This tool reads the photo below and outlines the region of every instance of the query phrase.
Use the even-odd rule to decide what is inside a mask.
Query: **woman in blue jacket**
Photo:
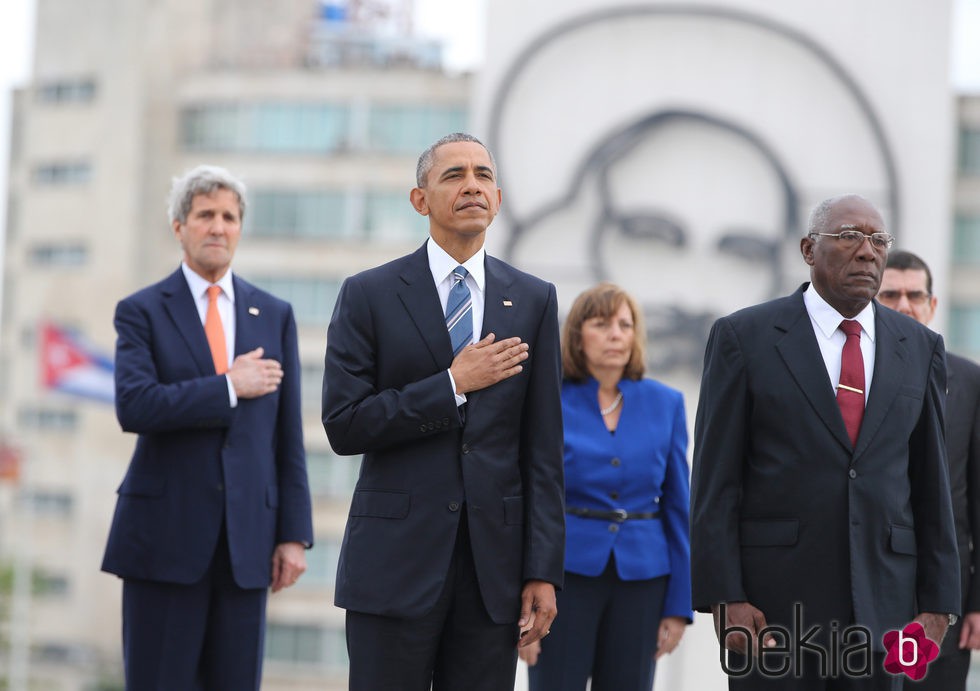
[[[590,676],[593,691],[650,691],[657,659],[675,648],[692,618],[688,529],[689,513],[689,480],[686,420],[681,392],[644,377],[644,336],[636,301],[621,288],[605,282],[579,295],[564,324],[562,343],[563,382],[562,393],[567,524],[564,588],[558,594],[559,617],[539,648],[520,649],[529,666],[530,691],[583,691]]]

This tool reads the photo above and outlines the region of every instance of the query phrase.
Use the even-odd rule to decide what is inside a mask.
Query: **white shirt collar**
[[[196,301],[201,298],[206,295],[207,289],[212,284],[198,274],[185,263],[181,261],[181,268],[192,294]],[[234,289],[231,268],[214,284],[219,286],[233,305],[234,303]]]
[[[429,265],[434,281],[438,285],[446,280],[459,263],[454,259],[430,237],[426,244]],[[472,277],[481,293],[485,291],[485,247],[481,247],[476,253],[462,264]]]
[[[824,336],[829,339],[834,332],[838,329],[842,320],[847,319],[822,298],[811,283],[804,292],[803,297],[808,314]],[[871,343],[875,342],[874,302],[872,299],[860,313],[853,318],[861,324],[863,332],[867,335]]]

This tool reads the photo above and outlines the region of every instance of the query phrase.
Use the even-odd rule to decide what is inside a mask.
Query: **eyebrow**
[[[447,169],[440,174],[440,179],[450,174],[462,172],[464,170],[464,166],[454,166]],[[494,172],[492,166],[480,165],[475,167],[475,172],[478,173],[489,172],[493,178]]]

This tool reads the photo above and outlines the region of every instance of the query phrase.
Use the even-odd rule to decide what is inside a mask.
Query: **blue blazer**
[[[531,578],[562,585],[564,533],[562,489],[560,378],[556,288],[487,255],[483,335],[492,332],[500,339],[518,335],[530,348],[521,373],[466,396],[465,422],[458,412],[447,371],[454,357],[424,244],[417,252],[346,279],[328,331],[323,398],[323,424],[334,450],[342,454],[364,454],[342,545],[335,591],[335,604],[348,610],[404,618],[421,617],[433,607],[444,588],[461,513],[465,505],[475,566],[485,607],[495,623],[509,623],[518,620],[522,585]]]
[[[663,615],[692,619],[689,534],[689,472],[686,458],[687,432],[682,393],[650,379],[620,381],[619,387],[623,395],[623,407],[616,432],[612,435],[605,427],[597,402],[598,382],[591,378],[581,383],[565,381],[562,387],[566,497],[566,506],[606,510],[623,509],[629,512],[660,512],[660,520],[635,519],[618,524],[587,517],[567,515],[565,570],[585,576],[600,576],[613,553],[619,577],[625,580],[637,580],[669,575]]]
[[[265,588],[271,583],[271,558],[276,544],[292,541],[312,544],[312,518],[301,426],[300,373],[295,322],[290,305],[234,276],[236,322],[235,355],[263,346],[265,357],[280,361],[285,376],[277,392],[255,399],[239,399],[237,407],[230,407],[226,378],[216,374],[201,320],[184,275],[179,271],[119,302],[115,316],[117,339],[115,366],[117,416],[123,430],[139,434],[130,465],[120,488],[102,568],[121,577],[185,584],[199,580],[209,566],[223,523],[226,531],[235,581],[242,588]]]

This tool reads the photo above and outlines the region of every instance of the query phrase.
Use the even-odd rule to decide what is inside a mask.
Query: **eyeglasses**
[[[931,294],[924,291],[883,290],[878,295],[879,301],[887,305],[898,304],[903,296],[903,295],[911,305],[919,306],[923,305],[931,298]]]
[[[838,233],[823,233],[815,232],[809,233],[810,237],[819,236],[835,237],[844,247],[851,248],[856,247],[868,239],[875,249],[884,250],[891,248],[894,242],[894,236],[888,233],[882,232],[876,232],[869,235],[857,230],[844,230]]]

